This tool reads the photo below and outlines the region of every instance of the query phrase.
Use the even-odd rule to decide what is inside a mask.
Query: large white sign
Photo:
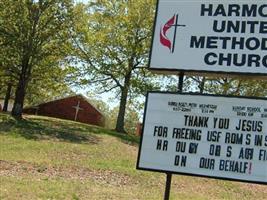
[[[153,42],[151,52],[149,68],[154,70],[171,71],[202,72],[217,73],[246,74],[267,76],[267,4],[266,0],[222,0],[218,1],[210,0],[158,0],[158,6],[154,31]]]
[[[137,168],[145,170],[160,171],[209,177],[267,184],[267,99],[255,99],[231,97],[225,97],[182,94],[160,93],[149,93],[147,99],[145,114],[144,125],[138,159]]]

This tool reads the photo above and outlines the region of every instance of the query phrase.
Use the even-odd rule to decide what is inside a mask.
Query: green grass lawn
[[[25,116],[25,120],[17,121],[5,114],[0,114],[0,200],[4,199],[21,200],[44,199],[88,200],[101,199],[112,199],[116,200],[125,199],[163,199],[165,183],[165,174],[140,171],[135,169],[137,157],[139,138],[132,136],[123,135],[112,131],[97,127],[69,121],[45,117],[29,116]],[[260,185],[242,183],[209,179],[175,175],[172,182],[171,199],[251,199],[256,200],[267,199],[267,187]]]

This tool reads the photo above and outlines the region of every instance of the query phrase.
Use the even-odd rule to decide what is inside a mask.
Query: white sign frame
[[[241,54],[247,55],[247,61],[249,56],[253,54],[260,56],[260,59],[267,58],[267,49],[265,50],[258,49],[252,50],[244,48],[240,50],[237,46],[234,50],[230,48],[231,44],[227,41],[227,49],[223,49],[222,41],[211,38],[211,36],[218,37],[235,37],[237,38],[244,37],[246,42],[250,38],[254,37],[260,40],[264,37],[266,39],[264,43],[267,48],[267,44],[266,33],[253,33],[249,32],[241,33],[214,33],[214,20],[218,21],[217,27],[223,21],[249,21],[253,20],[259,22],[267,19],[267,17],[258,16],[254,17],[233,16],[229,17],[219,16],[207,16],[206,12],[204,16],[200,16],[201,3],[206,5],[213,4],[213,12],[218,4],[222,4],[225,6],[235,4],[243,5],[244,4],[264,4],[264,0],[256,0],[252,2],[247,0],[232,0],[234,1],[223,0],[218,2],[210,0],[192,0],[188,1],[180,0],[158,0],[154,24],[153,34],[148,68],[156,72],[172,74],[183,72],[194,75],[199,73],[213,75],[226,74],[230,76],[244,75],[245,76],[257,76],[263,79],[267,79],[267,66],[263,67],[262,60],[258,61],[261,63],[259,67],[255,67],[258,64],[252,63],[252,67],[247,67],[248,61],[241,68],[233,65],[227,66],[225,62],[221,66],[218,64],[208,65],[204,62],[204,58],[208,53],[215,54],[219,57],[219,53],[225,55],[229,53],[233,56],[236,54],[241,58]],[[201,36],[205,36],[205,48],[196,47],[196,41],[190,49],[190,42],[192,42],[192,36],[194,36],[198,42]],[[220,62],[212,55],[210,55],[209,62]],[[208,35],[211,39],[210,45],[211,49],[207,49],[207,41]],[[170,21],[171,21],[180,27],[173,25]],[[245,31],[248,31],[248,25],[246,27]],[[254,41],[250,40],[252,46]],[[169,28],[171,26],[175,26],[175,28]],[[264,23],[264,31],[266,31]],[[161,40],[165,41],[162,44]]]
[[[171,105],[166,100],[173,102],[178,102],[180,101],[185,102],[185,99],[192,99],[191,102],[196,102],[203,103],[203,98],[206,104],[212,104],[212,102],[217,102],[218,112],[222,112],[222,105],[224,106],[223,110],[226,108],[223,102],[229,103],[234,106],[239,105],[246,105],[249,101],[251,105],[264,105],[264,111],[261,116],[264,122],[262,126],[266,139],[267,137],[267,98],[258,98],[242,97],[211,95],[190,94],[182,93],[158,92],[149,92],[147,95],[141,140],[139,149],[137,165],[137,169],[143,170],[178,174],[219,179],[261,184],[267,185],[267,156],[264,160],[256,161],[261,163],[257,165],[255,160],[251,160],[248,162],[253,162],[251,170],[258,169],[259,166],[263,166],[266,168],[261,170],[264,171],[265,169],[266,176],[262,180],[253,176],[245,174],[238,174],[231,172],[228,173],[223,171],[213,170],[201,169],[199,172],[195,169],[189,169],[182,167],[178,167],[173,170],[173,166],[168,166],[174,163],[169,163],[163,162],[166,165],[162,165],[162,161],[158,161],[156,165],[152,163],[157,159],[162,159],[161,154],[164,151],[156,150],[157,143],[153,143],[151,152],[148,152],[148,149],[151,149],[150,141],[159,139],[161,137],[155,138],[151,132],[151,124],[162,126],[164,127],[168,122],[171,128],[172,127],[171,123],[167,116],[183,115],[189,111],[174,110],[175,104]],[[172,156],[171,160],[175,154],[180,155],[186,155],[181,153],[174,152],[172,147],[171,153],[167,154],[169,150],[163,153],[165,157]],[[217,157],[203,154],[203,150],[201,155],[209,156],[207,157],[211,158],[222,159],[226,159],[226,155]],[[234,110],[230,113],[226,113],[226,115],[220,118],[226,117],[230,118],[229,114],[237,113],[239,111]],[[150,101],[158,102],[156,111],[154,110],[156,106],[151,104]],[[215,113],[209,114],[203,114],[206,116],[218,115],[218,114],[215,108]],[[221,145],[224,149],[224,144],[215,142],[205,143],[210,144],[216,144]],[[236,118],[241,119],[245,119],[249,116],[236,116]],[[228,144],[228,146],[234,146],[233,149],[237,149],[240,147],[233,144]],[[256,111],[253,116],[254,118],[261,114]],[[164,100],[164,104],[160,103],[159,97]],[[166,109],[167,106],[169,111],[165,110],[165,114],[161,114],[164,113],[161,109]],[[168,138],[169,144],[175,139]],[[263,149],[267,152],[267,146],[264,146]],[[187,105],[183,108],[188,109],[190,106]],[[212,111],[214,111],[212,107],[208,108]],[[200,108],[194,111],[199,112]],[[233,150],[236,155],[237,150]],[[156,155],[160,151],[160,156]],[[259,151],[258,147],[254,147]],[[251,148],[251,145],[246,146]],[[152,113],[151,108],[154,109]],[[203,131],[203,138],[205,137]],[[201,142],[198,143],[203,146]],[[235,159],[230,157],[229,159]],[[149,155],[150,158],[146,157]],[[246,110],[249,106],[248,104]],[[237,120],[233,118],[232,115],[233,120]],[[244,145],[240,145],[243,147]],[[171,144],[168,148],[170,148]],[[237,104],[235,103],[240,102]],[[148,143],[145,142],[149,141]],[[256,153],[260,154],[259,152]]]

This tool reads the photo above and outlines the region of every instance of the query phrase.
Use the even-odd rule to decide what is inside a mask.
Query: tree
[[[15,64],[15,60],[12,54],[12,48],[6,44],[2,37],[0,32],[0,94],[3,98],[4,96],[4,102],[3,111],[6,112],[8,107],[9,101],[13,93],[13,89],[16,83],[16,80],[13,75],[12,70],[14,70],[13,64]]]
[[[139,121],[139,115],[138,111],[132,106],[133,105],[127,104],[127,107],[125,117],[125,129],[127,133],[131,134],[135,134],[136,132],[137,125]],[[114,129],[116,126],[116,121],[119,110],[119,107],[114,107],[108,114],[106,117],[107,117],[107,120],[106,127],[110,129]]]
[[[253,80],[241,78],[231,78],[227,77],[223,78],[205,77],[202,77],[194,76],[195,77],[190,77],[192,84],[198,88],[194,90],[206,93],[222,95],[228,95],[245,96],[266,97],[267,95],[267,81],[265,80]]]
[[[82,69],[87,75],[88,84],[94,84],[97,90],[101,92],[115,91],[120,98],[120,102],[115,131],[121,132],[125,132],[124,123],[127,100],[131,96],[139,94],[143,94],[145,90],[151,89],[154,85],[150,78],[152,76],[145,68],[148,62],[148,57],[153,21],[154,12],[156,4],[154,0],[149,0],[145,1],[141,0],[132,1],[112,0],[97,0],[87,6],[80,4],[77,8],[76,17],[81,19],[75,30],[76,34],[74,39],[77,50],[77,56],[84,64]]]
[[[12,112],[13,117],[21,118],[27,87],[32,77],[33,70],[37,68],[46,67],[46,70],[51,70],[48,68],[53,66],[44,66],[48,59],[52,63],[57,63],[67,56],[67,47],[68,43],[67,37],[69,21],[71,17],[69,12],[72,7],[72,0],[15,0],[11,1],[0,1],[0,45],[10,49],[5,57],[5,59],[10,61],[6,67],[13,75],[17,80],[14,106]]]
[[[40,68],[35,68],[35,69],[32,74],[32,77],[28,85],[26,94],[25,99],[25,105],[36,105],[45,102],[61,98],[72,95],[74,95],[74,94],[69,86],[69,84],[68,80],[66,80],[67,75],[70,73],[68,69],[68,68],[63,69],[61,66],[53,65],[51,65],[47,71],[48,64],[44,66],[46,67]]]

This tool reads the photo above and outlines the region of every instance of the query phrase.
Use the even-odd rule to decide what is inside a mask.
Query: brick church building
[[[38,115],[51,117],[70,120],[77,121],[83,123],[95,125],[100,126],[104,126],[105,122],[105,118],[103,114],[95,107],[91,104],[87,98],[81,95],[74,95],[76,96],[72,96],[52,101],[40,104],[36,106],[28,107],[23,110],[23,113],[28,114]]]

